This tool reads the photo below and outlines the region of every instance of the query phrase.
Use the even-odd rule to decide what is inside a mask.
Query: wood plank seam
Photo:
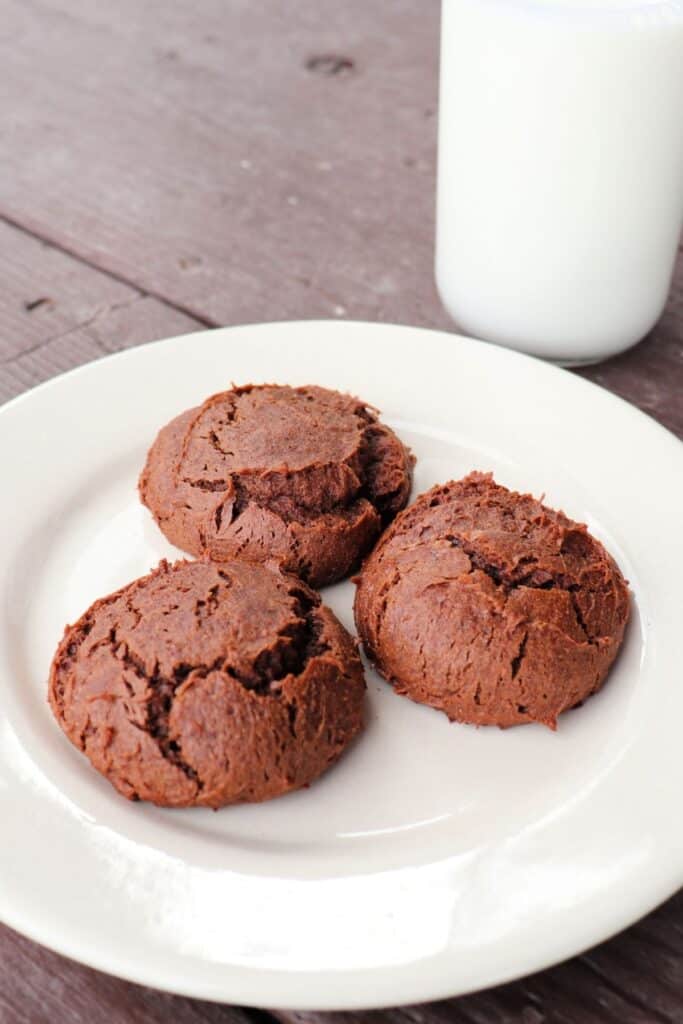
[[[208,328],[222,326],[219,321],[195,310],[153,289],[142,289],[138,283],[100,263],[96,263],[81,254],[77,248],[67,245],[48,232],[36,230],[4,211],[0,215],[0,221],[30,237],[45,244],[77,261],[85,266],[135,290],[140,298],[152,297],[174,311],[195,320],[198,325]]]

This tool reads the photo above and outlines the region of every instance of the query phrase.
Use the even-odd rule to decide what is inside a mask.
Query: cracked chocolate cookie
[[[364,678],[354,642],[316,593],[274,565],[237,560],[220,565],[204,562],[161,563],[157,570],[93,604],[74,626],[68,626],[52,663],[48,695],[54,715],[70,740],[124,796],[173,807],[204,805],[215,808],[235,802],[265,800],[308,784],[334,762],[361,728]]]
[[[615,562],[586,528],[529,496],[515,493],[495,483],[490,474],[473,473],[461,480],[432,488],[396,519],[364,564],[355,599],[356,624],[368,656],[399,693],[443,711],[454,721],[505,726],[536,721],[555,728],[558,714],[584,701],[601,686],[620,647],[629,613],[629,590]]]
[[[381,530],[407,502],[411,483],[412,457],[396,435],[377,420],[376,413],[354,398],[322,387],[244,386],[212,396],[199,407],[181,414],[161,430],[149,453],[139,484],[141,500],[148,506],[165,536],[184,551],[220,562],[242,554],[253,559],[276,557],[284,568],[319,587],[344,577],[369,549]]]

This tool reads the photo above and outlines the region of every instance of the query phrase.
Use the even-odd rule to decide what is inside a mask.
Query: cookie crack
[[[523,635],[517,652],[511,660],[511,678],[515,679],[519,672],[526,653],[526,648],[529,634],[527,630]]]
[[[209,519],[213,524],[213,531],[217,537],[222,528],[232,526],[244,511],[251,507],[270,512],[278,517],[285,524],[295,523],[306,525],[327,515],[340,516],[351,513],[361,500],[366,500],[379,515],[379,510],[365,492],[361,482],[348,500],[333,503],[322,509],[309,507],[303,504],[293,496],[285,493],[268,496],[250,493],[248,486],[241,480],[239,472],[227,474],[225,478],[215,479],[181,477],[182,483],[191,488],[221,495],[209,514]]]
[[[131,651],[127,642],[119,638],[115,627],[110,632],[111,649],[126,669],[133,672],[145,683],[152,694],[147,705],[146,728],[142,729],[155,741],[163,758],[183,772],[187,778],[194,782],[200,791],[203,787],[203,781],[195,770],[183,759],[180,745],[169,736],[168,721],[176,690],[192,670],[191,666],[179,665],[172,680],[163,676],[159,671],[157,662],[151,675],[147,670],[143,660]],[[130,723],[140,728],[136,723]]]
[[[286,523],[294,522],[305,524],[325,514],[342,515],[352,509],[361,500],[367,501],[384,522],[389,521],[404,502],[405,482],[403,478],[385,491],[378,492],[372,483],[385,462],[380,440],[386,435],[383,427],[364,406],[353,411],[359,425],[360,434],[357,450],[342,462],[357,476],[357,486],[346,499],[335,503],[322,511],[303,504],[290,494],[286,493],[270,497],[250,492],[248,483],[241,479],[241,471],[227,471],[224,479],[184,476],[180,479],[187,486],[209,492],[235,493],[230,512],[230,526],[249,505],[272,512]],[[211,430],[204,438],[220,456],[233,456],[234,452],[223,447],[215,430]],[[220,530],[225,517],[224,508],[225,503],[221,501],[212,512],[216,531]],[[232,409],[228,423],[236,418],[236,410]]]
[[[248,486],[241,480],[238,473],[233,473],[222,490],[228,491],[235,496],[230,499],[230,518],[227,525],[232,525],[248,507],[254,507],[275,514],[284,524],[295,523],[305,525],[328,515],[341,516],[352,511],[362,498],[369,501],[360,484],[348,500],[333,503],[327,508],[312,508],[303,504],[293,496],[285,493],[268,496],[250,493]],[[216,533],[220,532],[225,516],[225,510],[228,500],[221,500],[212,512]],[[203,489],[220,489],[208,486]],[[374,504],[370,501],[373,508],[377,511]]]
[[[590,633],[577,599],[576,594],[577,586],[566,588],[570,595],[570,597],[577,623],[584,634],[589,643],[594,644],[595,642],[595,637]]]
[[[234,451],[221,446],[217,433],[213,430],[211,430],[208,435],[208,439],[211,445],[218,454],[227,457],[234,457]],[[226,421],[231,423],[234,419],[234,414]]]
[[[224,479],[216,480],[218,479],[211,480],[203,478],[194,479],[187,477],[183,477],[182,482],[190,487],[209,492],[223,492],[229,489],[229,482]]]
[[[279,697],[281,689],[278,684],[291,675],[300,676],[312,659],[325,653],[330,647],[322,638],[322,622],[316,614],[317,606],[314,600],[302,590],[296,588],[289,592],[295,603],[294,610],[297,619],[279,629],[274,644],[260,652],[249,669],[241,669],[230,663],[229,657],[220,657],[209,663],[180,663],[174,668],[171,678],[160,672],[158,662],[150,674],[144,662],[119,635],[115,627],[111,629],[105,642],[126,669],[135,673],[147,686],[151,694],[147,705],[146,726],[143,730],[155,740],[162,757],[181,770],[201,791],[204,782],[193,767],[184,760],[180,744],[169,735],[169,720],[176,694],[181,685],[192,675],[204,678],[213,672],[223,672],[257,695],[265,697]],[[293,728],[296,715],[290,721]]]
[[[235,678],[249,688],[264,696],[280,694],[277,684],[290,675],[297,677],[302,675],[310,661],[329,650],[329,645],[322,638],[322,622],[317,614],[318,607],[313,597],[298,586],[289,590],[289,596],[293,598],[295,621],[287,624],[278,631],[275,643],[261,652],[254,661],[252,673],[242,678],[236,673]]]
[[[203,781],[196,771],[183,758],[180,744],[169,736],[169,719],[176,691],[189,673],[174,672],[173,680],[167,679],[157,672],[151,677],[147,677],[152,694],[147,707],[147,723],[149,735],[155,740],[163,757],[182,771],[191,781],[195,782],[199,791],[203,789]]]
[[[200,629],[204,624],[219,608],[219,594],[220,588],[219,584],[215,584],[208,589],[205,598],[196,598],[194,609],[194,616]],[[220,573],[227,586],[231,586],[231,579],[224,573]]]
[[[516,575],[490,561],[465,538],[459,535],[449,534],[444,538],[451,546],[461,550],[468,557],[473,568],[485,573],[506,595],[515,590],[522,588],[544,590],[560,590],[569,594],[577,625],[585,637],[587,642],[593,646],[597,640],[591,633],[584,618],[576,594],[581,588],[580,584],[561,574],[553,574],[547,570],[535,568],[521,575]],[[519,564],[529,565],[530,559],[522,559]]]
[[[385,427],[365,410],[356,410],[356,415],[363,424],[359,450],[361,485],[358,495],[367,499],[386,525],[404,504],[408,493],[406,476],[410,477],[411,460],[414,465],[414,459],[407,453],[408,465],[386,465],[386,453],[382,449],[382,439],[386,440],[388,435]],[[382,476],[383,468],[397,480],[394,485],[385,490],[377,486]]]

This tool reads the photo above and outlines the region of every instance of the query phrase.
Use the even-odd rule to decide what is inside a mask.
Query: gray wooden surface
[[[3,0],[0,30],[0,402],[74,365],[144,341],[209,326],[286,318],[337,317],[391,321],[453,329],[434,292],[432,267],[438,5],[435,0],[301,0],[289,6],[275,0],[204,0],[199,4],[152,0]],[[382,1024],[675,1024],[683,1023],[683,895],[679,895],[633,928],[578,959],[499,989],[443,1003],[367,1014],[256,1013],[151,992],[75,965],[0,926],[0,1023],[5,1024],[156,1022],[245,1024],[277,1019],[290,1024],[348,1024],[364,1020]],[[639,406],[683,437],[683,262],[680,258],[668,310],[649,338],[623,357],[579,372]]]

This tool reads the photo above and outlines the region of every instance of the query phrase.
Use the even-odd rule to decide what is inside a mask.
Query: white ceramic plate
[[[0,410],[0,821],[0,915],[6,923],[68,956],[126,978],[173,991],[242,1004],[323,1009],[369,1007],[443,997],[498,983],[572,955],[631,923],[677,889],[683,880],[681,635],[683,446],[632,406],[568,373],[512,352],[452,335],[387,325],[306,322],[243,327],[171,339],[101,360],[41,386]],[[622,654],[603,692],[562,719],[557,734],[535,724],[505,731],[450,725],[444,716],[396,696],[375,674],[368,672],[367,730],[340,763],[311,788],[264,805],[208,810],[167,811],[121,799],[62,735],[46,705],[46,674],[61,630],[91,602],[174,554],[137,501],[136,479],[147,448],[162,423],[232,381],[316,383],[354,392],[376,406],[416,452],[415,493],[476,468],[494,471],[500,482],[540,494],[590,526],[616,556],[635,593],[635,610]],[[328,588],[324,597],[352,630],[352,584]]]

